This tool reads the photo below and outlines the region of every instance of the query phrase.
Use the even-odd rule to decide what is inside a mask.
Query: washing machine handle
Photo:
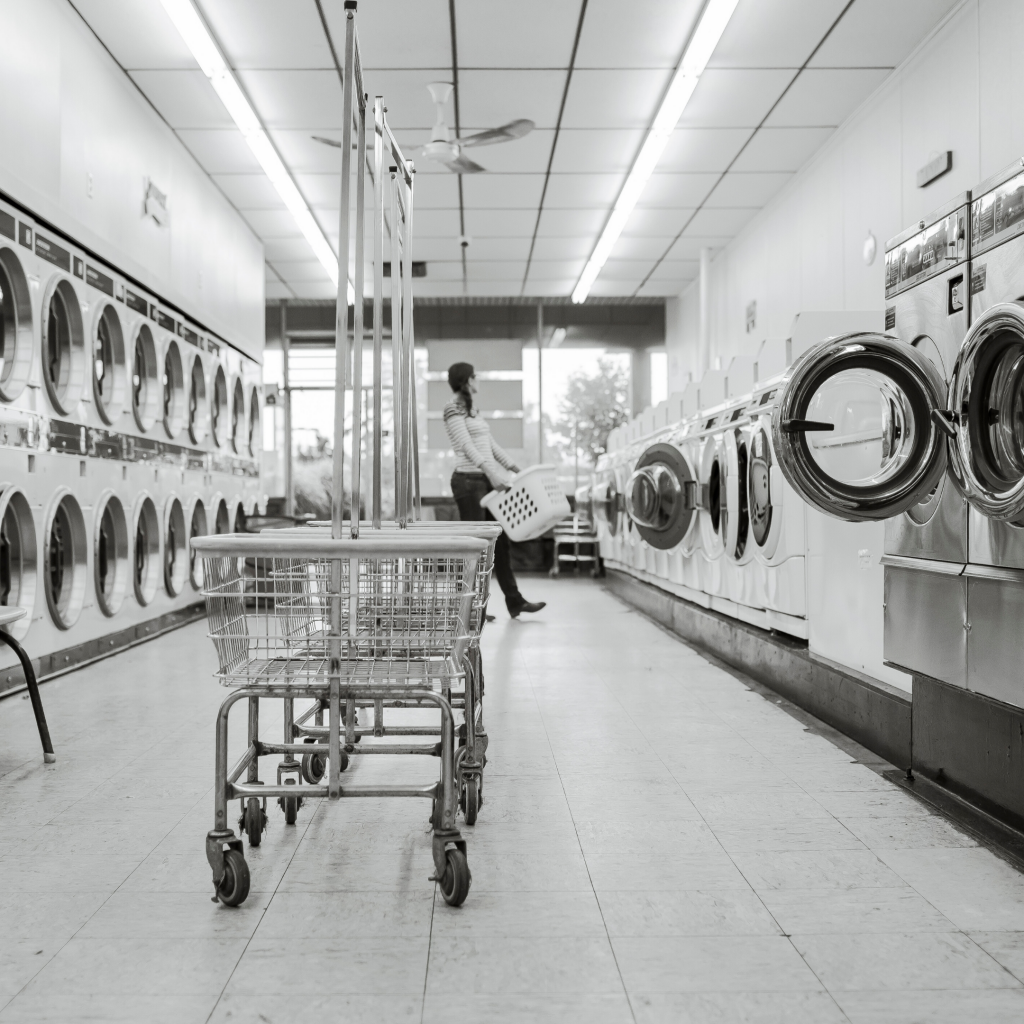
[[[801,419],[789,419],[782,422],[781,426],[782,432],[789,433],[824,432],[834,431],[835,427],[834,424],[826,422]]]
[[[957,414],[951,410],[933,409],[930,414],[930,418],[937,428],[950,439],[955,439],[959,422]]]

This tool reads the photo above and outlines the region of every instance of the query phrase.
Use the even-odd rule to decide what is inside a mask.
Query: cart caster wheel
[[[248,837],[250,846],[256,847],[260,845],[263,830],[265,826],[265,815],[262,810],[260,800],[255,797],[250,797],[247,802],[244,818],[244,829]]]
[[[471,875],[466,856],[461,850],[455,849],[446,850],[447,867],[443,877],[440,881],[441,893],[446,903],[451,906],[457,907],[463,904],[468,895],[471,883]]]
[[[243,903],[249,894],[250,884],[250,875],[248,867],[243,855],[240,851],[232,849],[225,852],[224,857],[224,875],[217,890],[217,895],[220,902],[226,906],[234,907]]]
[[[460,799],[460,804],[464,813],[467,826],[471,826],[476,823],[478,811],[480,805],[478,783],[476,779],[468,779],[463,787]]]
[[[465,745],[467,737],[467,726],[464,721],[458,728],[457,733],[457,739],[461,745]]]
[[[301,798],[295,797],[282,797],[278,799],[284,811],[286,824],[291,825],[295,825]],[[295,785],[295,780],[290,778],[285,780],[285,785]]]
[[[322,779],[325,773],[326,767],[326,761],[319,753],[312,753],[303,756],[301,764],[302,775],[308,783],[314,785],[319,783]]]
[[[340,771],[342,772],[346,771],[349,765],[349,756],[343,751],[340,756]]]

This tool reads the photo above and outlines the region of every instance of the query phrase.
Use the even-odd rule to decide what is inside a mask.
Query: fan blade
[[[460,147],[487,145],[509,141],[523,137],[531,132],[535,127],[535,123],[528,119],[519,119],[500,127],[455,140]]]
[[[463,155],[453,160],[443,161],[438,161],[451,171],[458,174],[484,172],[486,169]]]
[[[310,137],[315,141],[336,148],[341,148],[343,144],[339,141],[324,137],[314,135]]]

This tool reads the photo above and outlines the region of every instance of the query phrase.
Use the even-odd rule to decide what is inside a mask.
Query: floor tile
[[[778,935],[781,930],[759,898],[747,889],[737,889],[673,892],[661,890],[649,892],[616,892],[602,891],[599,896],[601,910],[609,936],[628,937],[726,935]]]
[[[637,1024],[847,1024],[847,1018],[828,992],[741,992],[636,994],[630,999]]]
[[[896,888],[799,889],[795,888],[765,890],[758,893],[767,909],[785,932],[793,934],[847,934],[897,932],[954,931],[955,926],[909,885]]]
[[[834,996],[852,1024],[962,1024],[969,1021],[977,1021],[986,1024],[1018,1024],[1024,1017],[1024,991],[1017,988],[985,991],[972,990],[841,992]]]

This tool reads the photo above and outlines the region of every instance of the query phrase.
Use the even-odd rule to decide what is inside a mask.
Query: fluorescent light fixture
[[[583,302],[621,234],[690,98],[737,5],[738,0],[709,0],[669,85],[656,116],[616,201],[608,221],[572,294],[573,303]]]
[[[191,0],[161,0],[163,6],[203,72],[208,78],[269,179],[295,220],[300,230],[336,286],[339,278],[339,261],[308,207],[221,52]],[[354,303],[354,290],[350,280],[347,289],[347,302]]]

